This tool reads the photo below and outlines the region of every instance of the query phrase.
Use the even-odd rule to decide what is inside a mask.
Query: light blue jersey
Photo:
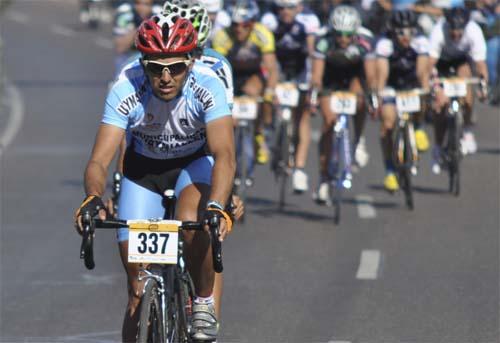
[[[216,73],[219,78],[223,83],[226,90],[226,96],[230,107],[232,110],[234,93],[233,79],[232,68],[228,60],[221,54],[210,48],[205,48],[201,57],[200,58],[201,61],[209,66]]]
[[[127,144],[132,146],[135,152],[150,158],[159,159],[168,159],[188,156],[196,152],[206,144],[206,124],[211,121],[231,114],[226,95],[226,90],[222,82],[213,70],[200,61],[196,61],[188,76],[179,96],[168,102],[157,98],[153,93],[148,80],[138,59],[124,68],[110,91],[106,100],[102,123],[117,126],[127,131]]]

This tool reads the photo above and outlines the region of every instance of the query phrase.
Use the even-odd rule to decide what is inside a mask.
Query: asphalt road
[[[500,173],[499,110],[483,105],[477,105],[479,153],[464,159],[462,196],[455,198],[446,193],[447,177],[430,175],[428,154],[424,155],[416,180],[415,211],[405,209],[402,194],[388,195],[381,188],[383,174],[376,122],[368,122],[366,135],[371,159],[368,166],[355,175],[354,188],[346,195],[341,225],[333,226],[332,209],[313,204],[310,192],[300,196],[290,195],[284,213],[277,212],[277,187],[267,167],[259,167],[255,185],[249,196],[247,223],[239,226],[225,244],[225,288],[220,342],[411,342],[434,343],[499,342],[499,215]],[[125,279],[112,232],[99,232],[96,241],[96,270],[87,272],[78,257],[80,241],[71,224],[72,213],[83,198],[82,175],[100,118],[108,82],[112,75],[113,54],[109,26],[95,32],[82,29],[77,23],[77,7],[72,1],[16,1],[1,19],[0,28],[5,44],[5,60],[8,77],[17,88],[24,109],[21,124],[9,146],[0,154],[0,293],[0,342],[115,342],[120,340],[121,323],[126,301]],[[317,153],[313,145],[307,169],[315,186],[317,178]]]

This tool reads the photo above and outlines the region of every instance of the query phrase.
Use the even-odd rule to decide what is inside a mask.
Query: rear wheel
[[[141,299],[140,312],[140,316],[138,326],[137,343],[149,343],[164,342],[165,336],[163,325],[161,308],[160,303],[160,295],[157,282],[150,278],[146,283],[144,290],[144,293]]]

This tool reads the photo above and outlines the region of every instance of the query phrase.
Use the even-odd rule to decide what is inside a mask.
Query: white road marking
[[[95,39],[95,41],[96,45],[100,46],[100,47],[108,49],[112,49],[113,47],[113,42],[112,40],[101,37],[99,37]]]
[[[18,23],[22,23],[23,24],[28,22],[29,20],[29,19],[28,15],[25,14],[20,12],[14,11],[9,11],[6,17]]]
[[[376,211],[373,205],[372,205],[374,200],[372,196],[366,195],[361,194],[361,195],[356,196],[357,209],[358,215],[360,218],[365,219],[375,218],[377,215]]]
[[[6,127],[4,131],[0,133],[0,157],[2,152],[6,149],[15,137],[22,125],[23,120],[24,116],[24,104],[22,96],[18,88],[11,84],[6,81],[5,84],[5,93],[4,102],[6,99],[10,99],[10,111],[11,109],[9,120]]]
[[[68,37],[74,36],[76,32],[71,29],[58,24],[54,24],[53,26],[52,24],[50,28],[51,32],[52,32],[56,34]]]
[[[360,263],[356,276],[357,279],[366,280],[374,280],[378,277],[381,258],[381,254],[379,250],[363,250],[361,254]]]

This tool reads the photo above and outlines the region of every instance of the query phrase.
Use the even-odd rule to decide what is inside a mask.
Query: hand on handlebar
[[[485,102],[488,98],[488,86],[487,81],[483,78],[481,78],[479,86],[479,88],[477,91],[477,95],[479,99],[481,102]]]
[[[87,212],[93,217],[97,216],[103,220],[107,218],[107,213],[106,208],[102,200],[99,196],[93,195],[88,195],[84,200],[77,210],[75,211],[74,218],[75,224],[75,228],[80,235],[83,235],[82,215]]]

